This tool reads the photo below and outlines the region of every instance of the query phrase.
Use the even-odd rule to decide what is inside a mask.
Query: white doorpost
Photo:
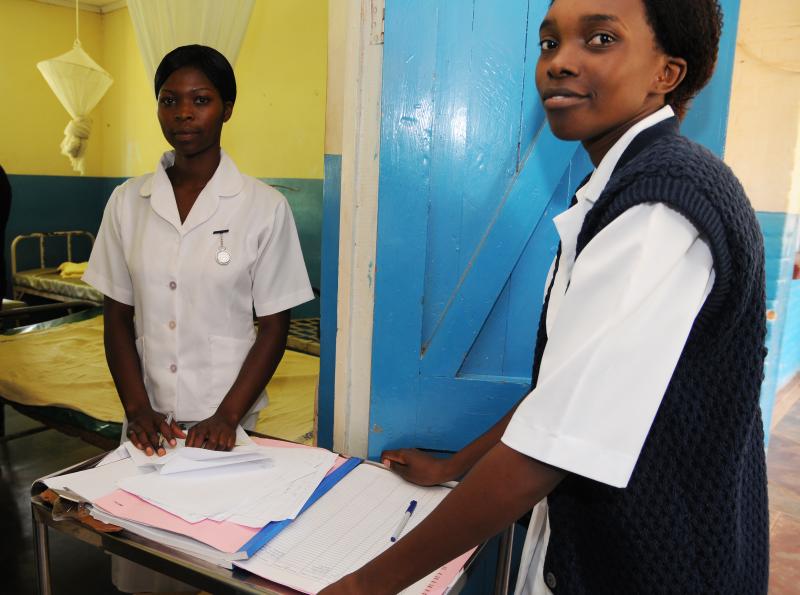
[[[349,0],[344,85],[339,262],[334,419],[333,445],[338,452],[365,457],[368,448],[376,241],[377,223],[383,45],[383,0]]]

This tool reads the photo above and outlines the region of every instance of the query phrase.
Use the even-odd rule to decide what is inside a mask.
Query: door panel
[[[369,452],[373,458],[387,447],[412,446],[454,451],[484,431],[528,391],[537,322],[541,306],[544,279],[556,249],[556,234],[551,219],[565,208],[576,185],[590,168],[585,152],[576,144],[557,141],[546,126],[533,81],[538,49],[538,27],[549,3],[542,0],[386,0],[382,103],[380,171]],[[683,128],[719,152],[724,144],[724,133],[738,1],[723,1],[728,29],[720,56],[720,69],[711,89],[698,98],[698,108]]]

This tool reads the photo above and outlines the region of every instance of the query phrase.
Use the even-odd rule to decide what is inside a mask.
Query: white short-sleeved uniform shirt
[[[313,299],[292,214],[286,199],[275,189],[241,172],[223,151],[218,169],[196,200],[185,221],[181,223],[173,190],[165,170],[174,163],[174,152],[166,152],[153,173],[126,181],[115,189],[106,206],[102,223],[83,279],[110,298],[135,308],[136,345],[142,365],[145,386],[154,409],[163,413],[172,412],[179,421],[199,421],[212,416],[234,382],[255,339],[253,308],[258,316],[274,314]],[[230,257],[228,264],[220,264],[216,255],[222,244]],[[251,413],[266,406],[266,393],[252,406]]]

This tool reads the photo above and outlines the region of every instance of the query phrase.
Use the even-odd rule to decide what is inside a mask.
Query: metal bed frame
[[[87,237],[92,247],[96,238],[92,233],[82,230],[68,230],[70,231],[36,232],[16,236],[11,243],[11,266],[13,298],[20,299],[25,295],[33,295],[57,301],[73,301],[75,297],[43,289],[34,288],[18,283],[18,276],[28,273],[47,274],[56,273],[57,267],[46,267],[46,240],[52,238],[66,238],[67,260],[72,262],[73,249],[72,240],[76,237]],[[39,262],[40,268],[33,271],[18,271],[17,247],[21,242],[33,239],[38,240],[39,248]],[[98,300],[92,299],[93,303],[102,303],[102,299]],[[83,284],[83,282],[74,281],[70,284]]]

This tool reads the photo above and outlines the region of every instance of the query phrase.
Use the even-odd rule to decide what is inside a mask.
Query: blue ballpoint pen
[[[390,540],[392,542],[396,542],[399,538],[403,530],[410,519],[417,505],[417,501],[412,499],[409,505]]]

